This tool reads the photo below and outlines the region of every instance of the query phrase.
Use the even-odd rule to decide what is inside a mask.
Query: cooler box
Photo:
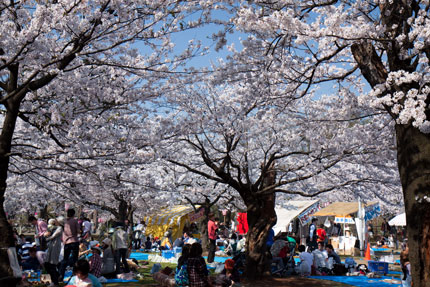
[[[388,262],[372,261],[368,261],[368,269],[372,272],[373,272],[381,274],[387,274],[388,272]]]
[[[173,250],[174,253],[182,253],[182,247],[174,247]]]
[[[162,257],[168,259],[175,257],[174,251],[172,250],[162,250]]]

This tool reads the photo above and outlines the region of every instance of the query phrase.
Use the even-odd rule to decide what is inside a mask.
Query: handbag
[[[189,278],[187,268],[187,261],[185,261],[181,266],[179,269],[177,266],[176,270],[175,277],[174,275],[176,286],[187,286],[191,283],[189,283]]]

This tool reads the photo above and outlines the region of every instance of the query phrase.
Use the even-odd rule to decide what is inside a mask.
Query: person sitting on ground
[[[228,244],[226,248],[225,249],[225,253],[230,256],[234,256],[233,257],[237,255],[237,244],[238,246],[237,235],[234,233],[233,233],[230,238],[228,242]]]
[[[164,237],[160,245],[160,250],[171,250],[172,248],[172,244],[169,237],[170,234],[167,230],[164,234]]]
[[[105,278],[115,277],[115,262],[114,253],[113,249],[111,245],[111,241],[109,238],[105,238],[102,242],[102,249],[103,253],[102,262],[102,269],[101,273]]]
[[[23,244],[19,253],[21,260],[25,260],[29,258],[29,252],[30,248],[36,247],[36,243],[34,242],[32,242],[32,238],[30,237],[26,237],[25,239],[25,243]]]
[[[330,270],[328,268],[328,256],[327,252],[324,248],[324,243],[322,242],[318,242],[318,249],[314,250],[312,254],[314,258],[312,272],[313,274],[315,269],[315,275],[324,275],[328,274]]]
[[[182,237],[180,237],[176,239],[173,244],[173,247],[180,247],[182,248],[184,244],[184,241]]]
[[[154,237],[152,241],[152,249],[156,249],[155,250],[159,249],[161,250],[160,246],[161,242],[162,241],[158,238],[160,237]]]
[[[299,268],[301,277],[302,276],[307,276],[311,275],[311,267],[313,263],[313,256],[311,253],[307,252],[306,253],[306,248],[304,245],[300,245],[298,248],[298,249],[300,253],[300,258],[301,262]]]
[[[181,255],[178,259],[178,263],[177,267],[180,268],[188,259],[190,255],[191,251],[191,245],[187,244],[182,248],[182,252]]]
[[[288,257],[290,253],[289,245],[287,241],[285,240],[284,240],[282,236],[277,236],[274,238],[274,242],[270,248],[270,252],[272,256],[272,262],[277,264],[277,271],[274,271],[274,273],[284,269],[288,261]]]
[[[191,245],[190,254],[188,260],[188,267],[187,269],[189,277],[189,283],[190,283],[189,287],[205,287],[209,286],[208,274],[209,274],[204,258],[202,256],[202,248],[200,244],[196,242]]]
[[[231,259],[227,259],[225,262],[223,271],[216,277],[214,284],[215,287],[222,287],[239,286],[240,281],[240,277],[239,273],[235,267],[235,261]]]
[[[22,269],[25,270],[40,270],[41,268],[41,266],[39,261],[36,255],[37,251],[38,250],[34,247],[31,247],[29,250],[29,257],[21,262]]]
[[[240,234],[238,238],[237,251],[240,252],[245,252],[246,246],[246,237],[241,235]]]
[[[189,244],[185,244],[182,249],[182,253],[178,260],[178,263],[175,274],[175,281],[177,286],[186,286],[189,284],[189,280],[187,270],[187,264],[191,249],[191,245]]]
[[[90,271],[89,272],[98,278],[101,277],[102,267],[102,259],[100,256],[102,252],[102,250],[97,246],[92,246],[91,249],[92,255],[89,260],[90,267]]]
[[[89,273],[90,267],[90,265],[88,261],[84,259],[79,259],[75,264],[73,269],[73,273],[74,275],[70,280],[69,285],[91,287],[102,287],[102,286],[98,279],[93,275]]]
[[[145,244],[145,248],[146,252],[147,250],[151,250],[152,248],[152,242],[150,237],[148,236],[146,241]]]
[[[85,259],[88,254],[90,254],[91,251],[84,242],[81,242],[79,245],[79,253],[78,258],[81,259]]]
[[[326,247],[326,251],[327,251],[328,258],[333,258],[334,263],[337,264],[341,264],[341,260],[339,256],[334,250],[333,246],[330,244],[329,243]]]

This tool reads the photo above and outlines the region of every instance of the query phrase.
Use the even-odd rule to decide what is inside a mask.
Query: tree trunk
[[[202,243],[201,243],[203,251],[208,253],[209,249],[208,230],[208,224],[210,211],[210,207],[209,206],[205,206],[201,208],[203,208],[205,209],[204,214],[204,216],[200,224],[201,235],[201,239]]]
[[[49,219],[48,209],[48,205],[46,203],[43,208],[41,208],[39,212],[39,216],[38,217],[42,219],[47,220]]]
[[[126,201],[124,200],[120,200],[120,201],[118,209],[118,213],[119,217],[116,219],[118,220],[123,223],[124,223],[128,216],[128,205]]]
[[[248,280],[257,280],[262,278],[263,276],[270,275],[270,265],[268,259],[268,252],[266,244],[268,235],[270,230],[275,223],[277,219],[275,211],[275,195],[272,194],[268,196],[256,198],[253,203],[247,205],[247,220],[249,229],[247,235],[247,250],[245,276]]]
[[[9,259],[7,253],[7,248],[15,246],[15,241],[13,235],[13,231],[7,219],[4,209],[5,192],[6,192],[7,183],[6,183],[10,158],[11,146],[12,139],[18,113],[19,105],[9,100],[8,107],[0,136],[0,235],[0,270],[1,286],[15,286],[6,284],[10,284],[4,280],[13,280],[13,272],[10,266]]]
[[[411,264],[411,272],[414,287],[430,287],[430,135],[421,133],[419,130],[409,125],[396,125],[396,131],[398,155],[398,164],[404,197],[407,222],[407,232],[409,240],[409,257]]]

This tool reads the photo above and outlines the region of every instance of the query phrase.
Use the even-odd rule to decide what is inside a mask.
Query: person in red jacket
[[[317,230],[317,242],[320,243],[320,242],[324,244],[324,245],[326,244],[327,234],[324,228],[324,226],[322,223]]]

